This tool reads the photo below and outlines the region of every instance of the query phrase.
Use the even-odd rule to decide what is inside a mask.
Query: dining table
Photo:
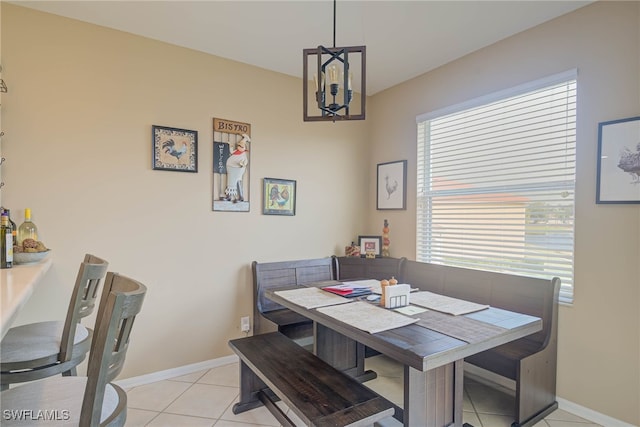
[[[387,309],[365,297],[347,298],[332,294],[330,299],[322,289],[328,283],[322,282],[286,289],[273,289],[266,292],[267,298],[314,321],[314,353],[329,364],[354,376],[346,367],[362,366],[363,351],[352,351],[365,346],[387,356],[403,365],[403,406],[397,406],[394,417],[403,425],[409,427],[463,427],[463,401],[464,358],[542,330],[542,320],[536,317],[426,292],[411,292],[408,306],[395,309]]]
[[[28,300],[46,272],[49,270],[52,264],[52,258],[49,256],[43,260],[34,263],[14,265],[12,268],[4,269],[0,269],[0,339],[3,338],[17,317],[20,310]]]

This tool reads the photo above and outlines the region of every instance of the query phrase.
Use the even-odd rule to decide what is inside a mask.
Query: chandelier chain
[[[334,0],[333,11],[333,48],[337,47],[336,46],[336,1],[338,0]]]

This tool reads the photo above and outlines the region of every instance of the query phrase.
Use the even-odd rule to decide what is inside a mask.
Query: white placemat
[[[437,311],[454,315],[460,315],[478,311],[489,308],[489,305],[484,305],[471,302],[425,291],[419,291],[421,292],[412,293],[410,297],[410,303],[416,305]]]
[[[277,295],[295,304],[309,309],[326,306],[353,302],[351,300],[315,287],[310,287],[308,288],[300,288],[273,292]]]
[[[318,308],[318,311],[327,315],[337,320],[373,334],[375,333],[397,328],[417,322],[418,320],[406,316],[391,310],[388,310],[366,302],[357,301],[347,306],[331,306]]]

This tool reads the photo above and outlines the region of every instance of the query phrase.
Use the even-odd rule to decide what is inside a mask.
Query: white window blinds
[[[417,222],[417,260],[426,262],[545,278],[561,277],[561,301],[572,302],[573,288],[574,211],[576,139],[576,71],[574,70],[438,112],[418,117]]]

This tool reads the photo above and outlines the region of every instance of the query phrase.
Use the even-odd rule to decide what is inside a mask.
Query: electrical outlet
[[[244,332],[249,332],[250,330],[250,319],[247,315],[246,317],[241,317],[241,331]]]

